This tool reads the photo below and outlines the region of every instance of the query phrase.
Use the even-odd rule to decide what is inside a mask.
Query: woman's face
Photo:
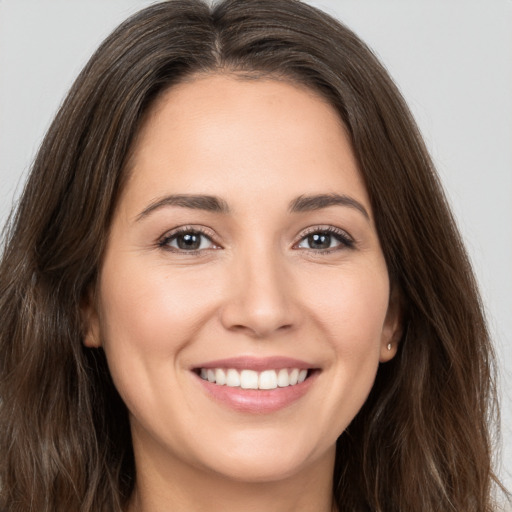
[[[200,76],[174,87],[159,98],[146,119],[135,143],[130,163],[130,175],[113,220],[94,302],[83,311],[88,324],[86,346],[103,346],[116,387],[128,407],[137,463],[186,471],[208,471],[238,480],[264,481],[277,480],[320,465],[332,469],[336,439],[353,419],[370,392],[379,363],[393,357],[398,327],[398,308],[389,302],[390,284],[369,201],[346,131],[334,109],[311,90],[282,81],[241,79],[231,76]]]

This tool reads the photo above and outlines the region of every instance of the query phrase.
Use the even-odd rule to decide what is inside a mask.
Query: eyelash
[[[213,240],[210,231],[199,227],[183,226],[163,236],[158,242],[158,247],[173,252],[185,254],[195,255],[207,250],[213,250],[221,248]],[[306,229],[301,235],[298,241],[292,247],[297,250],[299,244],[309,237],[316,234],[326,234],[334,237],[340,244],[336,247],[324,249],[310,249],[304,248],[304,250],[317,255],[324,255],[344,249],[353,249],[355,245],[355,241],[343,230],[330,226],[316,226]],[[204,237],[209,240],[214,247],[206,249],[194,249],[188,250],[171,247],[169,244],[181,235],[198,235]]]
[[[334,237],[341,245],[332,248],[322,249],[304,249],[317,255],[325,255],[345,249],[353,249],[355,246],[355,240],[347,234],[344,230],[331,226],[313,226],[315,227],[308,228],[302,233],[299,241],[294,244],[295,247],[310,236],[317,234],[327,234]]]
[[[210,231],[199,227],[183,226],[163,236],[158,242],[158,246],[163,249],[173,252],[190,254],[192,255],[201,253],[205,249],[185,250],[171,247],[169,244],[181,235],[198,235],[206,238],[215,246],[209,250],[220,248],[213,241]]]

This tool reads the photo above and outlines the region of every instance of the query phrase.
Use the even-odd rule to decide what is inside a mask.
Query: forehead
[[[130,162],[130,177],[125,192],[134,199],[168,193],[208,193],[221,196],[242,194],[249,200],[274,194],[287,200],[304,193],[350,193],[358,195],[361,201],[368,203],[366,193],[346,128],[334,107],[318,94],[307,87],[286,81],[271,79],[250,79],[229,75],[210,75],[195,77],[172,87],[159,97],[148,112],[133,145]]]

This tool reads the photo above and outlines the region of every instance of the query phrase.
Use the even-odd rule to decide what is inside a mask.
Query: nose
[[[293,281],[284,261],[277,255],[268,250],[261,250],[258,254],[254,252],[248,255],[242,256],[231,266],[228,288],[221,312],[221,322],[226,329],[243,333],[253,338],[265,339],[290,330],[297,326],[300,317],[293,291]]]

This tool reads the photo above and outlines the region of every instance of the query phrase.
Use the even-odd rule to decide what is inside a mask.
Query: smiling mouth
[[[281,388],[292,387],[302,383],[312,374],[313,370],[294,368],[286,368],[265,370],[260,372],[253,370],[245,369],[240,371],[233,368],[200,368],[195,371],[200,377],[200,378],[211,383],[221,386],[251,390],[271,390]]]

